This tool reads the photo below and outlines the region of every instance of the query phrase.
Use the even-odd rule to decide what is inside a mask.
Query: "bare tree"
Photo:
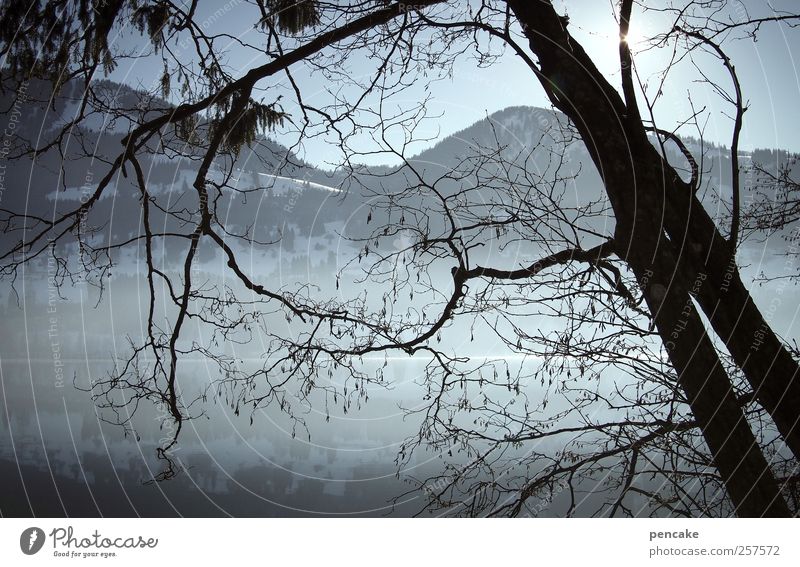
[[[79,207],[47,217],[2,208],[4,232],[14,238],[2,253],[3,275],[14,278],[23,264],[51,255],[63,281],[82,273],[93,274],[98,286],[124,247],[144,244],[150,300],[146,339],[101,382],[93,385],[94,396],[126,422],[130,407],[146,400],[165,407],[177,426],[173,440],[158,451],[168,464],[163,476],[175,474],[168,454],[195,405],[179,391],[180,358],[198,352],[218,364],[223,378],[195,401],[226,391],[235,408],[277,404],[293,416],[293,402],[350,404],[365,396],[365,383],[382,380],[357,368],[358,356],[397,350],[430,355],[429,401],[422,431],[408,446],[460,447],[471,461],[429,492],[436,507],[464,501],[468,513],[521,513],[541,491],[567,486],[575,509],[575,492],[606,471],[616,474],[604,505],[609,513],[634,513],[624,498],[643,491],[653,513],[787,516],[797,510],[793,466],[800,453],[798,363],[756,307],[738,271],[735,254],[741,224],[738,139],[745,113],[742,86],[723,44],[739,32],[755,34],[764,24],[798,21],[795,13],[729,20],[723,1],[690,1],[653,8],[673,15],[674,25],[652,41],[675,52],[663,75],[680,59],[705,48],[720,59],[733,83],[725,98],[733,107],[731,228],[717,226],[698,198],[699,163],[675,133],[654,122],[655,96],[639,81],[627,36],[635,8],[632,0],[619,5],[620,92],[599,70],[551,2],[489,1],[461,3],[430,0],[414,4],[362,1],[345,3],[261,1],[250,4],[262,45],[204,31],[193,1],[188,8],[161,0],[145,3],[64,1],[6,11],[1,21],[7,67],[3,87],[14,90],[29,76],[48,79],[58,88],[82,80],[77,116],[46,142],[19,141],[11,157],[40,156],[50,152],[96,155],[108,165],[91,195]],[[355,166],[357,135],[366,128],[377,128],[377,147],[402,159],[403,190],[376,195],[385,212],[356,261],[372,256],[365,276],[386,286],[379,304],[360,296],[346,301],[315,297],[308,287],[272,289],[250,277],[237,256],[237,244],[269,246],[253,226],[240,233],[228,228],[219,207],[240,189],[231,182],[240,149],[264,143],[258,135],[292,119],[298,143],[323,131],[336,134],[352,184],[376,175]],[[392,115],[382,102],[403,91],[424,72],[447,72],[456,58],[475,51],[479,64],[490,64],[502,45],[523,60],[562,118],[554,120],[562,147],[580,138],[599,175],[606,194],[583,206],[563,200],[563,185],[575,172],[562,172],[564,153],[538,155],[509,156],[498,139],[434,180],[407,159],[407,146],[425,109],[424,103]],[[164,74],[136,108],[120,106],[100,95],[93,77],[127,54],[112,52],[109,34],[124,21],[133,21],[164,62]],[[435,346],[438,337],[455,317],[483,321],[519,353],[546,357],[549,362],[532,373],[506,374],[496,364],[475,364]],[[119,175],[130,176],[141,196],[141,231],[136,237],[98,244],[91,237],[103,227],[85,222]],[[180,156],[196,166],[191,204],[164,203],[149,190],[143,155]],[[80,125],[97,113],[128,126],[119,151],[106,155],[89,147],[67,147],[71,135],[89,139]],[[547,404],[544,398],[519,411],[517,390],[534,379],[557,382],[574,405],[541,422],[532,408]],[[299,65],[346,84],[357,96],[338,97],[322,108],[308,104],[294,70]],[[238,288],[206,286],[191,277],[196,255],[204,245],[220,250]],[[245,371],[213,343],[250,340],[259,324],[267,362],[255,371]],[[524,242],[530,265],[493,267],[479,250],[493,232],[497,241]],[[589,380],[601,365],[630,373],[632,384],[611,395],[591,388]],[[162,238],[184,243],[181,269],[171,274],[155,264],[153,248]],[[223,41],[268,60],[245,71],[232,72],[221,60]],[[303,116],[288,116],[263,80],[285,74]],[[540,306],[564,328],[537,335],[514,322]],[[564,439],[558,459],[532,452],[515,468],[516,450],[543,438]],[[510,398],[489,397],[477,408],[459,390],[476,385],[514,393]],[[374,243],[403,232],[413,239],[402,255],[378,253]],[[347,76],[347,60],[361,56],[372,57],[376,69],[366,81]],[[599,401],[618,415],[607,424],[585,419],[582,407]],[[317,378],[333,372],[348,372],[355,387],[341,392]],[[212,326],[212,344],[201,344],[186,335],[189,322]],[[268,313],[281,313],[303,330],[288,334],[265,322]],[[688,182],[667,155],[666,144],[676,143],[691,172]],[[425,307],[394,311],[393,301],[407,291]],[[657,488],[643,489],[633,480],[644,473],[662,478]],[[178,104],[158,108],[154,91],[178,98]],[[725,486],[726,498],[704,497],[714,485]],[[404,132],[404,148],[385,134],[394,128]],[[193,51],[191,59],[175,51],[182,41]],[[170,323],[163,329],[154,314],[163,309]],[[575,450],[585,438],[592,448],[586,455]],[[78,243],[79,257],[70,256],[67,241]],[[582,383],[568,386],[562,372]],[[595,221],[610,216],[614,221],[599,227]],[[463,425],[473,412],[476,426]]]

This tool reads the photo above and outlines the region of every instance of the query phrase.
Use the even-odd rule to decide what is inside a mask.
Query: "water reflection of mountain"
[[[213,470],[191,477],[185,475],[158,485],[141,485],[135,471],[129,467],[110,466],[100,455],[82,456],[83,466],[94,471],[97,478],[91,481],[50,473],[37,467],[21,466],[4,459],[0,461],[0,476],[4,483],[3,517],[37,516],[42,517],[130,517],[134,516],[151,517],[178,516],[192,517],[239,516],[268,517],[275,516],[338,515],[381,516],[389,514],[407,515],[411,503],[390,508],[386,501],[404,487],[401,483],[361,486],[348,485],[341,495],[327,492],[324,482],[309,480],[298,481],[288,472],[280,470],[269,471],[255,466],[238,470],[235,482],[225,478],[221,487],[208,488],[208,483],[219,479]],[[24,486],[19,478],[25,478]]]
[[[312,438],[291,437],[281,415],[258,415],[253,426],[219,407],[210,409],[210,419],[191,422],[175,454],[186,471],[168,482],[145,484],[161,466],[155,458],[155,448],[160,435],[156,414],[146,412],[136,418],[134,426],[140,439],[124,434],[122,428],[99,421],[87,394],[67,385],[58,389],[45,377],[53,371],[50,362],[2,362],[3,398],[0,432],[0,476],[4,486],[3,516],[35,515],[40,516],[220,515],[287,516],[309,514],[355,514],[382,515],[390,512],[387,501],[407,487],[395,478],[394,459],[399,441],[412,430],[410,423],[401,431],[391,415],[397,413],[396,401],[376,394],[365,412],[347,422],[333,420],[326,428],[321,416],[309,417]],[[96,362],[94,370],[100,373],[103,364]]]

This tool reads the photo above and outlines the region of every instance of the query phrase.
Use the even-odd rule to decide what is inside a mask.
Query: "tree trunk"
[[[675,258],[665,248],[672,246],[663,240],[657,250],[649,250],[641,230],[630,235],[637,244],[630,250],[626,259],[642,284],[648,306],[655,317],[656,327],[667,349],[670,360],[678,374],[678,383],[684,392],[712,455],[712,460],[724,481],[729,496],[734,505],[736,514],[743,517],[787,517],[791,515],[767,462],[734,395],[729,378],[720,363],[718,355],[695,308],[688,290],[672,277]]]
[[[580,45],[566,30],[567,21],[560,17],[549,2],[507,1],[517,17],[539,62],[539,79],[553,103],[575,123],[602,178],[616,218],[615,241],[618,255],[628,262],[638,279],[672,363],[677,371],[679,384],[685,393],[738,514],[746,516],[789,516],[789,511],[772,473],[734,396],[729,379],[689,295],[703,288],[703,280],[697,285],[689,278],[680,257],[683,251],[682,243],[689,237],[688,245],[703,249],[703,242],[694,242],[690,233],[668,239],[664,235],[665,222],[673,228],[681,222],[681,212],[667,192],[680,180],[674,170],[664,163],[649,141],[641,123],[635,124],[619,94],[605,79]],[[688,213],[683,223],[690,223]]]
[[[727,242],[701,204],[688,188],[676,182],[674,187],[666,187],[668,209],[664,225],[673,242],[685,242],[680,257],[684,277],[703,282],[695,294],[698,302],[753,390],[757,400],[770,414],[785,442],[796,458],[800,459],[800,367],[773,331],[742,282],[734,257]],[[770,309],[777,310],[780,306],[781,298],[776,296]]]
[[[725,343],[734,360],[744,373],[756,396],[757,401],[769,412],[785,442],[796,458],[800,459],[800,368],[762,315],[742,283],[737,270],[733,265],[734,270],[728,286],[721,291],[717,282],[710,282],[701,289],[698,299],[716,332]]]

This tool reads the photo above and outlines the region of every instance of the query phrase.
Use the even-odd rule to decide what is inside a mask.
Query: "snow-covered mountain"
[[[264,138],[244,152],[229,171],[228,187],[214,201],[215,213],[231,232],[251,235],[256,240],[280,243],[273,253],[298,269],[300,259],[307,257],[306,267],[340,265],[360,247],[349,239],[365,236],[376,224],[387,219],[384,211],[373,209],[382,194],[402,192],[410,182],[405,168],[366,168],[351,175],[319,169],[301,160],[274,141]],[[584,144],[574,137],[564,116],[551,110],[532,107],[512,107],[495,113],[408,159],[425,178],[436,179],[456,169],[477,165],[468,159],[498,151],[503,160],[525,165],[525,170],[543,178],[557,174],[570,180],[565,183],[564,202],[571,206],[604,198],[602,186]],[[53,150],[35,158],[24,157],[7,161],[2,207],[49,218],[71,209],[89,197],[121,147],[120,141],[133,122],[96,114],[72,131],[71,150],[63,157]],[[52,101],[46,84],[31,83],[22,106],[18,137],[36,140],[76,117],[80,87],[70,83]],[[141,233],[140,193],[131,175],[116,177],[88,219],[102,228],[100,238],[117,241]],[[144,154],[141,160],[150,193],[173,212],[196,207],[193,185],[197,161]],[[703,201],[712,213],[723,218],[730,198],[730,161],[726,149],[712,146],[702,148],[697,140],[687,139],[686,144],[697,156],[705,149]],[[113,99],[120,106],[136,109],[144,95],[126,86],[103,81],[95,86],[96,96]],[[480,183],[479,177],[465,176],[437,187],[446,192],[460,190],[468,182]],[[675,145],[667,142],[670,162],[688,172],[687,162]],[[779,161],[780,155],[762,152],[741,154],[745,165],[752,160]],[[405,203],[424,211],[430,204],[430,196],[423,193]],[[164,230],[181,230],[182,221],[164,215],[161,220]],[[179,252],[183,243],[166,243],[163,257]],[[213,184],[223,181],[223,172],[213,168],[208,178]],[[168,107],[166,102],[152,98],[153,113]],[[609,231],[611,219],[600,219],[594,228]],[[15,102],[8,92],[2,98],[4,108]],[[270,262],[261,257],[258,266],[268,269]],[[4,246],[14,237],[1,235]],[[481,198],[481,186],[471,194]],[[201,263],[217,259],[200,256]],[[552,166],[557,156],[559,169]]]

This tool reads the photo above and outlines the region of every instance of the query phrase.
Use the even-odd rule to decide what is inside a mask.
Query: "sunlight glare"
[[[646,40],[645,36],[634,28],[629,29],[627,34],[620,35],[620,41],[626,43],[631,47],[633,47],[642,43]]]

